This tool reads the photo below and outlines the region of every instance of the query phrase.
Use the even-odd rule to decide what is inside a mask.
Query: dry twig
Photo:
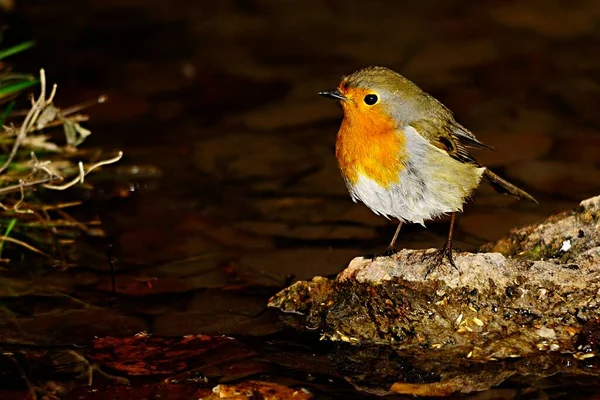
[[[17,226],[27,228],[23,233],[30,239],[35,238],[34,243],[45,244],[41,248],[50,247],[62,253],[61,247],[65,242],[73,243],[72,237],[80,232],[87,232],[89,223],[78,221],[62,209],[81,202],[62,203],[57,205],[40,204],[40,199],[30,197],[29,193],[39,188],[62,191],[84,182],[86,176],[97,168],[118,162],[124,155],[120,150],[116,156],[84,166],[84,161],[72,162],[73,157],[93,157],[75,148],[92,132],[80,126],[79,122],[88,120],[87,115],[79,114],[83,109],[106,101],[106,96],[100,96],[93,101],[86,102],[61,110],[53,104],[58,85],[53,85],[48,95],[45,71],[40,69],[40,92],[39,97],[31,96],[31,108],[27,111],[16,111],[9,114],[12,119],[22,117],[24,121],[19,125],[10,122],[4,126],[4,132],[0,132],[0,145],[10,146],[10,153],[0,167],[0,183],[5,184],[0,190],[0,210],[12,213],[7,218],[18,220]],[[51,135],[42,134],[42,130],[63,126],[67,142],[66,146],[60,146],[49,141]],[[36,253],[48,256],[43,251],[32,245],[21,240],[10,237],[6,233],[0,237],[0,242],[8,242],[18,245]],[[40,229],[49,234],[49,238],[40,238],[38,234],[32,234],[30,229]],[[23,147],[31,148],[29,165],[24,161]],[[38,154],[53,154],[46,160],[39,159]],[[58,159],[54,154],[62,155],[62,159]],[[57,219],[53,221],[50,210]],[[17,192],[18,196],[7,196]],[[58,230],[59,226],[66,229]]]

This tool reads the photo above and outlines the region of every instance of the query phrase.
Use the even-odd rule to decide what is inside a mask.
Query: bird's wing
[[[418,133],[433,145],[448,153],[453,158],[462,162],[481,166],[469,153],[467,147],[471,147],[483,149],[490,149],[492,148],[478,141],[471,132],[452,120],[433,119],[429,119],[416,121],[410,124]],[[521,199],[526,199],[536,203],[538,202],[529,194],[503,179],[486,168],[484,171],[484,176],[493,186],[498,191],[502,193],[507,193]]]
[[[477,161],[470,155],[466,145],[462,143],[459,136],[454,133],[452,126],[447,122],[429,118],[414,121],[410,124],[414,129],[430,143],[436,147],[446,152],[451,157],[466,163],[477,164]]]
[[[433,145],[442,150],[448,153],[448,155],[462,162],[469,163],[478,164],[476,160],[469,154],[467,146],[474,147],[471,143],[480,143],[472,134],[465,129],[460,135],[455,132],[455,127],[451,121],[438,120],[433,118],[429,118],[411,122],[413,123],[409,124],[423,137]],[[482,142],[479,148],[488,148]]]
[[[452,127],[452,132],[461,143],[468,147],[478,149],[493,150],[494,148],[479,141],[472,132],[465,128],[461,125],[454,121]]]

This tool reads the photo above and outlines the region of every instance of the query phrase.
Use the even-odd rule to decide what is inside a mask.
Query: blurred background
[[[119,264],[121,290],[135,290],[135,278],[159,279],[169,292],[228,285],[231,279],[280,288],[286,281],[338,273],[354,256],[384,250],[396,225],[351,201],[340,176],[334,154],[335,138],[342,114],[339,106],[316,95],[317,91],[337,86],[340,77],[366,65],[384,65],[401,72],[452,109],[459,121],[498,151],[474,153],[479,161],[538,197],[541,205],[533,206],[496,193],[484,183],[458,220],[456,247],[473,251],[481,244],[499,238],[514,226],[532,223],[600,192],[600,112],[600,64],[599,5],[596,1],[484,1],[465,7],[463,2],[311,1],[300,6],[294,1],[145,1],[133,0],[77,2],[58,0],[18,2],[8,20],[10,29],[4,35],[12,40],[37,40],[36,50],[14,60],[18,68],[33,72],[44,66],[49,80],[60,85],[56,104],[72,104],[108,94],[108,103],[90,109],[92,135],[85,145],[124,150],[126,158],[112,172],[126,174],[125,182],[110,190],[127,191],[127,200],[105,203],[100,213]],[[399,247],[438,247],[444,242],[447,220],[403,229]],[[106,264],[100,247],[97,263]]]
[[[600,193],[600,2],[592,0],[481,1],[477,2],[421,0],[417,2],[316,0],[299,3],[294,1],[88,0],[18,1],[8,17],[7,41],[37,40],[36,50],[14,60],[15,67],[33,73],[44,66],[49,81],[58,83],[57,105],[68,105],[108,94],[108,103],[90,109],[92,135],[85,145],[124,150],[125,159],[111,169],[116,182],[97,184],[95,206],[109,238],[82,244],[81,267],[64,272],[35,272],[40,283],[50,280],[61,290],[101,306],[110,291],[108,257],[116,260],[116,290],[121,299],[88,334],[132,334],[144,329],[167,337],[189,333],[261,335],[279,330],[272,318],[261,313],[267,297],[291,281],[338,273],[353,257],[384,250],[396,225],[351,201],[337,169],[333,145],[342,114],[339,106],[316,95],[317,91],[335,87],[341,76],[368,65],[385,65],[407,76],[454,111],[458,121],[498,151],[473,153],[481,163],[532,193],[541,203],[536,206],[519,202],[482,185],[458,220],[455,247],[470,251],[505,234],[510,228],[538,221],[555,212],[571,209],[581,200]],[[404,228],[397,247],[441,247],[447,230],[447,220]],[[36,326],[36,335],[69,338],[69,324],[48,323],[43,329]],[[83,325],[81,313],[69,323]],[[33,309],[28,317],[47,312]]]

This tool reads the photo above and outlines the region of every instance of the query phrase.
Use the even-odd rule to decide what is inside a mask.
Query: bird
[[[420,224],[450,214],[450,224],[447,238],[442,248],[435,253],[437,262],[431,263],[426,270],[426,276],[447,258],[452,267],[456,268],[452,251],[452,238],[457,213],[463,211],[463,206],[484,178],[494,186],[497,191],[536,203],[536,199],[525,191],[510,183],[482,165],[469,153],[469,149],[490,150],[494,148],[479,141],[472,132],[457,122],[451,110],[411,81],[393,70],[380,66],[369,66],[343,77],[335,89],[320,91],[319,95],[339,101],[344,115],[336,139],[335,152],[341,174],[353,201],[363,203],[376,214],[398,221],[398,226],[385,254],[395,254],[395,244],[403,224],[410,223]]]

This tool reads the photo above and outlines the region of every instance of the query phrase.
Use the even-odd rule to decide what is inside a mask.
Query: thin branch
[[[45,100],[46,104],[51,104],[56,94],[57,88],[57,84],[53,84],[53,87],[50,96]]]
[[[123,152],[119,151],[117,156],[113,158],[99,162],[94,164],[85,171],[83,167],[82,163],[80,163],[80,174],[76,178],[69,182],[63,185],[56,185],[44,184],[43,187],[54,190],[64,190],[69,188],[80,182],[83,183],[84,177],[88,174],[93,170],[101,166],[115,163],[119,161],[123,156]]]
[[[43,204],[42,209],[47,210],[53,210],[67,208],[81,205],[83,201],[70,201],[72,202],[68,202],[51,205],[44,205]]]
[[[104,104],[108,99],[108,95],[100,95],[97,99],[85,101],[79,104],[60,110],[62,115],[66,117],[67,116],[98,104]],[[11,118],[16,117],[23,117],[28,114],[29,110],[15,110],[9,114]]]
[[[79,221],[78,221],[70,215],[64,211],[60,209],[53,210],[60,215],[64,220],[64,222],[69,223],[71,227],[72,226],[76,226],[77,227],[81,230],[85,232],[89,231],[89,229],[86,225],[86,224]],[[59,224],[56,225],[60,226]],[[67,226],[66,223],[65,226]]]
[[[18,149],[25,138],[28,132],[38,118],[40,113],[49,103],[45,97],[46,91],[46,78],[44,69],[40,69],[40,82],[41,90],[40,97],[36,100],[32,96],[32,106],[20,128],[12,149],[10,154],[6,161],[0,168],[0,173],[4,172],[8,167],[16,155]],[[56,92],[56,85],[54,85],[50,97],[50,101]]]
[[[31,251],[45,256],[50,258],[50,255],[49,255],[38,249],[30,245],[25,242],[10,237],[4,236],[0,236],[0,240],[16,244],[21,246]]]
[[[84,122],[89,121],[90,117],[87,115],[80,114],[76,114],[66,119],[75,122]],[[64,125],[64,120],[57,120],[50,122],[45,125],[44,128],[48,128],[60,126]],[[36,127],[35,126],[34,130],[41,130]]]
[[[108,97],[107,95],[101,95],[95,100],[90,100],[68,108],[60,110],[61,113],[63,117],[65,117],[71,114],[81,111],[86,108],[88,108],[97,104],[101,104],[107,101]]]
[[[46,184],[50,182],[61,180],[61,179],[46,177],[47,178],[40,179],[35,181],[25,182],[17,184],[4,187],[0,189],[0,195],[3,195],[11,193],[18,192],[22,190],[34,188],[32,187],[36,186]]]
[[[32,213],[33,211],[27,209],[21,210],[19,209],[20,205],[24,202],[25,196],[25,192],[23,186],[23,180],[20,180],[20,198],[17,202],[12,208],[12,211],[19,213]]]

